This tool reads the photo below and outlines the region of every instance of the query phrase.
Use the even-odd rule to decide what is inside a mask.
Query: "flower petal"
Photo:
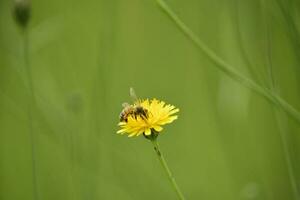
[[[160,126],[155,126],[153,127],[155,131],[159,132],[162,131],[163,128]]]
[[[151,129],[149,128],[148,127],[145,131],[145,135],[151,135]]]

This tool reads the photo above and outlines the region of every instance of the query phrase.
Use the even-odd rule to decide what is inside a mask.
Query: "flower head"
[[[172,105],[166,103],[162,101],[155,99],[150,100],[146,99],[147,100],[140,100],[136,101],[133,105],[128,105],[124,108],[122,112],[121,112],[119,125],[121,129],[116,133],[121,134],[127,133],[129,137],[142,135],[143,133],[146,137],[151,135],[154,132],[158,133],[162,131],[162,126],[166,124],[170,123],[177,119],[178,117],[175,113],[179,112],[179,109]]]
[[[14,8],[13,12],[16,21],[18,25],[19,25],[23,28],[25,28],[28,24],[30,18],[31,10],[31,0],[15,0],[14,3]]]

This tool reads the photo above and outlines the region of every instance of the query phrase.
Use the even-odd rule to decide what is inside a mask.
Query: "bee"
[[[131,105],[127,103],[122,103],[123,109],[119,116],[120,121],[123,122],[127,122],[127,120],[129,116],[133,116],[136,120],[138,116],[143,117],[141,118],[146,119],[148,115],[148,110],[143,108],[143,107],[138,104],[136,105]]]
[[[133,89],[134,88],[130,88],[130,95],[134,100],[135,104],[133,105],[128,104],[130,103],[124,103],[122,104],[123,108],[122,112],[120,113],[119,118],[121,122],[127,122],[129,116],[133,116],[136,120],[138,116],[139,116],[144,119],[147,119],[148,115],[148,110],[144,108],[140,105],[140,102],[137,97]]]

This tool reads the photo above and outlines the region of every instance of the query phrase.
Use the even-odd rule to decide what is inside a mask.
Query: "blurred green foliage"
[[[132,138],[116,135],[118,118],[122,102],[129,101],[129,87],[133,86],[141,98],[156,97],[178,106],[181,110],[178,121],[165,128],[159,140],[168,162],[187,199],[230,200],[265,199],[270,200],[299,199],[300,185],[300,123],[290,118],[280,109],[218,70],[211,61],[188,40],[158,6],[154,0],[108,1],[101,0],[79,1],[61,0],[45,1],[32,0],[32,16],[29,28],[29,56],[34,95],[32,100],[27,85],[28,76],[24,65],[22,33],[12,18],[13,3],[9,0],[0,0],[0,200],[85,200],[176,199],[175,195],[157,159],[150,143],[142,137]],[[300,11],[300,3],[296,0],[191,0],[187,1],[167,0],[169,4],[185,23],[219,56],[234,66],[236,70],[262,86],[275,92],[300,112]]]

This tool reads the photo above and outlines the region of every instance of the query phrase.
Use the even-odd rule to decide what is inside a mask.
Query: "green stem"
[[[164,0],[156,0],[161,9],[167,14],[176,25],[196,46],[199,49],[212,61],[219,70],[223,72],[231,78],[241,84],[260,95],[273,104],[282,108],[285,112],[299,123],[300,123],[300,114],[298,110],[297,110],[283,99],[274,92],[266,88],[259,85],[252,80],[246,77],[242,74],[220,57],[211,49],[191,30],[175,13],[168,5]]]
[[[164,169],[167,175],[169,180],[171,183],[173,187],[176,192],[177,195],[180,200],[185,200],[185,198],[182,193],[173,176],[170,170],[162,153],[159,147],[158,143],[156,139],[151,140],[151,141],[154,147],[154,149],[157,155],[160,162],[160,163]]]
[[[31,146],[32,167],[33,185],[34,195],[34,199],[37,200],[39,199],[38,191],[37,176],[37,168],[36,153],[36,149],[34,127],[34,123],[33,112],[36,104],[35,99],[35,97],[33,85],[31,73],[31,68],[29,54],[29,40],[28,29],[25,27],[23,30],[23,48],[24,64],[27,83],[27,87],[29,98],[28,109],[29,129],[29,134]]]
[[[275,108],[273,109],[275,116],[275,118],[279,128],[279,132],[283,150],[284,156],[286,162],[288,174],[294,197],[294,199],[300,199],[299,195],[298,188],[293,165],[290,155],[289,145],[287,135],[288,132],[287,127],[284,123],[286,116],[282,111],[283,110]],[[272,46],[269,17],[267,2],[266,0],[261,0],[261,7],[263,18],[264,25],[265,29],[264,34],[265,47],[266,57],[266,64],[268,72],[270,85],[270,90],[274,92],[276,92],[276,84],[275,79],[273,73],[272,50]]]
[[[236,0],[235,3],[235,13],[234,17],[236,24],[236,34],[237,44],[238,44],[241,55],[242,58],[254,80],[255,80],[260,84],[262,84],[262,81],[263,79],[254,67],[251,62],[247,53],[246,49],[244,45],[243,37],[241,29],[240,12],[240,0]]]

